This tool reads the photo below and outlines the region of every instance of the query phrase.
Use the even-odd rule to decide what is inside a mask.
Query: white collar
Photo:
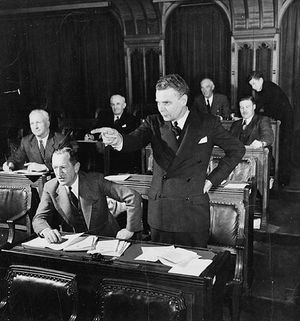
[[[187,118],[189,114],[189,112],[190,112],[188,108],[187,109],[185,113],[180,119],[176,120],[178,124],[178,125],[182,130],[184,126]],[[173,126],[174,124],[174,122],[176,121],[172,121]]]
[[[252,120],[254,116],[255,115],[251,115],[253,116],[247,119],[243,119],[244,122],[245,120],[246,125],[250,125],[249,124]]]
[[[78,173],[75,181],[71,186],[72,190],[72,191],[78,199],[79,197],[79,176]],[[68,188],[70,187],[66,186],[65,185],[66,189],[70,189]]]
[[[38,142],[38,144],[39,144],[41,140],[42,140],[44,148],[45,146],[46,148],[46,144],[49,136],[49,132],[48,135],[42,139],[39,138],[37,136],[36,138]]]

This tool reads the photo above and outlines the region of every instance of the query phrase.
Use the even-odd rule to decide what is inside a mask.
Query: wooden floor
[[[295,299],[300,292],[300,198],[290,195],[282,190],[276,192],[271,192],[270,208],[268,212],[269,220],[268,224],[264,230],[256,230],[254,234],[254,279],[250,295],[243,297],[242,309],[240,321],[300,321],[300,313],[296,311]],[[224,321],[230,320],[228,311],[224,311]]]

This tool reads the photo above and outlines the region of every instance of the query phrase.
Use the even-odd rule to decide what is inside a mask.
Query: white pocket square
[[[124,128],[128,126],[127,125],[125,124],[120,127]]]
[[[201,138],[199,142],[198,143],[198,144],[202,144],[207,143],[207,136],[206,136],[202,138]]]

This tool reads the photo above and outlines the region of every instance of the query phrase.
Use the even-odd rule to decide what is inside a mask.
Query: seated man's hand
[[[134,232],[130,232],[130,231],[126,229],[123,229],[119,231],[118,232],[116,236],[116,238],[123,239],[130,239],[134,234]]]
[[[62,238],[60,233],[57,229],[45,228],[40,234],[50,243],[58,243],[62,241]]]
[[[43,171],[48,171],[48,169],[46,165],[45,164],[41,164],[33,162],[28,162],[30,163],[25,163],[24,166],[27,167],[27,170],[30,171],[42,172]]]
[[[122,147],[123,142],[123,138],[121,134],[115,129],[107,127],[103,127],[101,128],[93,129],[91,132],[91,134],[100,134],[105,145],[105,146],[110,145],[114,148],[118,150],[120,150]]]
[[[204,194],[207,193],[208,193],[208,192],[211,188],[212,187],[212,183],[208,180],[206,180],[204,186],[203,192]]]
[[[262,144],[262,142],[257,140],[254,140],[249,146],[255,149],[258,149],[263,147]]]
[[[4,162],[2,166],[3,170],[3,171],[8,172],[12,171],[14,168],[14,164],[11,162]]]
[[[93,135],[89,133],[87,133],[86,135],[85,133],[84,140],[87,141],[94,141],[95,139],[94,135]]]

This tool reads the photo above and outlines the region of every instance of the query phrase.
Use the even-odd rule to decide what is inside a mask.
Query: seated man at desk
[[[255,149],[264,147],[269,146],[273,143],[274,137],[269,117],[255,114],[256,105],[253,96],[249,96],[241,99],[239,103],[240,111],[242,118],[232,123],[230,131],[232,135],[239,138],[242,142],[245,145]]]
[[[111,109],[109,112],[99,113],[95,127],[95,128],[106,127],[111,127],[116,129],[122,134],[127,134],[136,129],[139,124],[139,120],[133,115],[128,112],[126,106],[126,101],[124,96],[117,94],[111,96],[110,101],[110,105]],[[112,150],[110,152],[110,173],[117,173],[136,172],[140,170],[140,165],[141,161],[140,152],[122,153]],[[85,139],[89,140],[93,140],[94,136],[90,134],[86,134]]]
[[[219,116],[220,120],[227,119],[231,119],[231,111],[228,99],[224,94],[214,93],[215,86],[212,80],[208,78],[204,78],[200,83],[201,89],[202,94],[196,97],[193,104],[192,108],[198,108],[202,112],[211,114]]]
[[[8,160],[3,165],[3,170],[6,171],[21,169],[25,166],[28,171],[52,171],[51,158],[54,150],[65,143],[65,136],[59,133],[50,131],[50,121],[48,112],[42,109],[35,109],[30,112],[29,117],[30,126],[32,133],[22,138],[20,145],[14,154],[10,156]]]
[[[41,200],[33,220],[33,228],[36,233],[46,238],[48,242],[55,243],[61,241],[61,235],[60,231],[73,232],[84,232],[98,235],[115,237],[123,239],[128,239],[132,237],[134,233],[142,229],[141,224],[142,211],[141,204],[141,197],[137,192],[132,190],[127,187],[105,180],[102,173],[87,173],[80,171],[80,163],[78,162],[76,153],[70,147],[65,147],[54,152],[52,158],[52,165],[56,177],[45,184]],[[125,202],[127,211],[127,227],[119,231],[119,226],[110,212],[107,204],[106,195],[121,202]]]

